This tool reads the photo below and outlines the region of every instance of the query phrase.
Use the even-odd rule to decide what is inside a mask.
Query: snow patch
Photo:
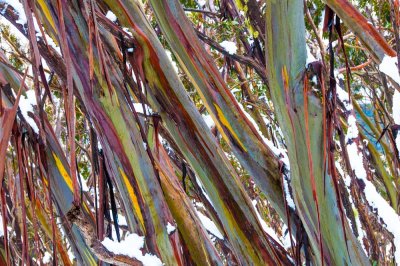
[[[203,119],[206,123],[208,127],[208,128],[212,129],[211,128],[215,127],[215,124],[211,116],[209,115],[202,115]]]
[[[136,234],[128,234],[125,239],[120,242],[114,241],[108,238],[104,239],[102,243],[106,249],[115,254],[125,255],[138,260],[142,262],[146,266],[161,266],[163,265],[160,259],[156,256],[149,253],[144,255],[140,249],[143,248],[144,242],[144,237],[140,236]]]
[[[376,210],[378,215],[387,226],[387,230],[393,234],[396,251],[395,252],[395,259],[397,264],[400,265],[400,227],[398,226],[400,223],[400,218],[395,211],[383,197],[378,192],[372,182],[367,179],[367,173],[363,164],[363,154],[359,153],[359,149],[355,140],[358,138],[358,129],[356,124],[354,115],[352,114],[348,116],[348,132],[346,136],[347,147],[346,147],[350,160],[351,167],[354,171],[357,178],[363,181],[365,185],[364,192],[369,205],[375,210]],[[391,59],[386,57],[381,65],[384,64],[383,71],[380,66],[381,71],[388,75],[393,74],[393,78],[396,82],[400,81],[397,71],[397,67],[394,65],[396,71],[395,74],[392,68],[389,72],[387,66],[395,61],[385,62]],[[353,108],[350,102],[346,108],[346,109],[351,110]],[[337,91],[344,90],[338,86],[337,86]]]
[[[40,132],[34,120],[29,116],[28,117],[28,112],[32,112],[33,114],[33,106],[36,106],[36,102],[35,91],[33,90],[29,90],[27,91],[26,92],[26,97],[23,95],[21,95],[19,105],[21,112],[25,119],[36,133]]]
[[[106,13],[106,17],[113,22],[116,22],[117,18],[115,14],[110,10]]]
[[[4,236],[3,224],[4,222],[2,217],[0,214],[0,236]]]
[[[400,77],[397,65],[397,57],[392,57],[385,55],[380,65],[379,66],[379,70],[384,73],[388,76],[392,78],[393,80],[399,84],[400,84]]]
[[[289,184],[290,179],[288,177],[288,179],[284,177],[283,181],[284,187],[285,196],[287,205],[294,210],[296,210],[296,207],[293,199],[290,193]]]
[[[167,226],[166,227],[168,235],[169,234],[173,233],[176,229],[177,228],[168,222]]]
[[[197,0],[197,3],[201,9],[202,8],[205,6],[206,2],[206,0]]]
[[[348,129],[346,137],[346,141],[359,137],[358,136],[359,131],[358,133],[357,123],[356,119],[354,115],[349,115],[348,118]]]
[[[223,240],[224,238],[222,234],[217,227],[214,222],[202,213],[196,210],[196,212],[201,222],[207,231],[211,234],[219,239]]]
[[[82,187],[81,187],[83,192],[89,192],[90,190],[88,186],[87,185],[87,181],[89,181],[84,178],[81,178],[81,183]]]
[[[252,200],[252,203],[258,219],[262,227],[262,229],[276,241],[279,243],[281,243],[278,236],[277,236],[275,231],[267,225],[267,224],[261,216],[256,207],[257,203],[257,201],[256,200]]]
[[[51,258],[51,254],[50,253],[46,251],[43,257],[42,261],[45,265],[46,264],[50,263]]]
[[[292,197],[289,189],[290,177],[290,163],[286,150],[276,147],[273,143],[273,142],[268,139],[263,135],[254,119],[244,110],[243,106],[239,103],[238,103],[240,107],[248,119],[253,125],[262,139],[263,141],[274,154],[278,157],[280,161],[285,167],[287,171],[284,176],[284,190],[286,198],[287,205],[294,210],[296,209],[295,204],[295,203]]]
[[[399,125],[400,125],[400,92],[396,89],[395,89],[393,97],[393,108],[392,106],[393,116],[394,122]]]
[[[172,57],[172,53],[170,51],[166,50],[167,57],[168,57],[172,65],[175,72],[178,73],[179,71],[178,67],[176,63],[173,59]]]
[[[306,45],[307,54],[306,63],[306,67],[308,67],[308,63],[309,64],[313,62],[317,61],[317,60],[311,52],[309,47],[310,46]]]
[[[27,20],[22,3],[16,0],[0,0],[0,3],[5,3],[13,7],[13,8],[16,12],[18,16],[18,20],[16,21],[18,24],[25,25],[27,22]]]
[[[230,54],[235,54],[237,51],[237,47],[235,43],[231,41],[224,41],[219,44]]]
[[[196,176],[196,181],[198,185],[201,189],[203,194],[212,206],[214,207],[214,206],[210,198],[206,192],[204,188],[203,184],[200,179]]]
[[[142,113],[142,114],[144,113],[143,109],[143,105],[145,107],[146,111],[147,114],[151,114],[153,112],[151,108],[148,105],[140,103],[133,103],[134,108],[137,113]]]

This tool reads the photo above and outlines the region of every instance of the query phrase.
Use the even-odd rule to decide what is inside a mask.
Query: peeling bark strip
[[[177,57],[182,67],[190,78],[222,135],[224,139],[229,145],[240,162],[249,172],[257,184],[268,198],[281,217],[286,217],[286,213],[284,203],[280,178],[278,158],[268,146],[266,145],[253,125],[246,116],[229,90],[228,86],[224,81],[211,57],[207,52],[197,36],[192,25],[186,16],[178,0],[150,0],[152,6],[159,25],[162,30],[174,53]]]
[[[122,25],[129,28],[137,41],[131,63],[136,69],[137,76],[141,78],[143,83],[147,83],[148,97],[153,110],[161,110],[160,114],[166,127],[183,153],[186,159],[197,173],[213,203],[230,241],[238,258],[244,264],[282,264],[287,263],[291,264],[284,254],[281,256],[276,254],[260,225],[251,202],[238,178],[234,170],[206,126],[204,121],[193,104],[188,98],[182,84],[173,69],[164,49],[156,37],[154,31],[150,27],[140,7],[140,1],[119,0],[117,5],[112,0],[106,0],[107,4],[118,17]],[[280,180],[276,181],[280,186]]]
[[[340,18],[355,34],[366,46],[368,50],[371,54],[373,58],[377,63],[381,62],[384,56],[387,55],[392,57],[396,56],[396,52],[392,49],[386,41],[376,29],[373,25],[369,23],[365,17],[347,0],[323,0]]]
[[[155,141],[150,143],[155,143],[153,149],[158,149],[158,155],[156,158],[156,163],[160,171],[160,178],[162,187],[165,194],[166,200],[177,223],[178,229],[186,243],[190,256],[197,265],[207,265],[212,266],[223,265],[222,261],[218,253],[210,239],[207,233],[196,214],[195,208],[180,185],[179,180],[175,173],[176,169],[174,169],[173,164],[170,160],[164,148]],[[158,139],[158,133],[153,136],[148,137]]]
[[[51,255],[55,266],[60,259],[64,265],[97,265],[101,260],[118,265],[140,265],[141,255],[135,254],[136,260],[121,255],[105,242],[100,242],[104,234],[110,235],[112,219],[117,230],[134,232],[145,237],[144,252],[156,253],[166,265],[283,265],[300,264],[303,257],[306,264],[335,265],[367,265],[368,261],[351,231],[342,211],[335,171],[340,168],[336,147],[332,145],[334,112],[336,108],[335,90],[309,90],[304,67],[305,60],[304,21],[300,0],[220,0],[220,14],[214,13],[215,23],[226,18],[224,3],[237,13],[227,20],[234,21],[239,15],[249,29],[263,32],[253,32],[255,57],[253,66],[259,73],[265,86],[272,82],[266,93],[267,108],[280,123],[275,129],[263,130],[273,135],[283,133],[292,165],[290,176],[274,147],[267,145],[235,100],[224,79],[234,82],[237,78],[224,72],[233,69],[231,60],[225,57],[224,71],[221,77],[212,56],[207,54],[177,0],[151,0],[156,11],[143,10],[141,0],[0,0],[0,13],[11,21],[31,42],[30,55],[24,56],[18,47],[13,48],[25,64],[32,65],[34,86],[38,105],[30,115],[40,129],[40,137],[33,130],[29,119],[19,112],[15,120],[16,103],[10,88],[20,95],[22,73],[16,75],[18,67],[1,58],[0,63],[0,127],[0,156],[5,153],[6,161],[0,163],[1,177],[5,176],[1,193],[5,240],[5,249],[0,245],[0,260],[6,248],[8,264],[31,264]],[[391,153],[384,162],[373,147],[362,142],[353,139],[357,152],[364,152],[359,161],[370,167],[376,164],[377,173],[365,169],[365,182],[359,181],[360,189],[352,189],[349,210],[354,202],[360,213],[353,225],[363,237],[367,229],[364,246],[371,261],[390,261],[388,254],[400,255],[399,249],[388,251],[388,245],[398,246],[399,232],[385,229],[394,227],[390,221],[397,221],[397,191],[400,187],[392,178],[384,163],[394,172],[398,170],[398,163],[391,164]],[[291,217],[296,227],[296,247],[291,254],[268,234],[260,215],[253,207],[249,198],[262,193],[246,181],[250,172],[284,218],[287,199],[294,208],[287,216],[290,235]],[[175,72],[158,37],[166,37],[188,77],[196,88],[224,139],[214,138]],[[90,192],[81,195],[81,208],[77,208],[79,187],[74,176],[96,166],[93,162],[80,169],[74,169],[90,157],[90,145],[95,153],[101,154],[100,165],[88,181],[95,181],[95,203]],[[60,133],[55,136],[50,121],[54,109],[47,104],[46,97],[64,98],[65,108],[57,107],[57,128],[64,119],[58,110],[65,111],[70,139],[66,141]],[[252,88],[247,88],[248,83],[261,90],[257,75],[251,70],[247,73],[235,62],[244,101],[251,98]],[[218,229],[218,240],[212,243],[204,225],[190,198],[204,202],[206,216],[212,219]],[[368,208],[368,186],[372,186],[381,207],[387,205],[386,194],[394,207],[379,214],[392,214],[381,217]],[[390,47],[374,32],[369,32],[372,43],[382,47],[383,55],[390,55]],[[133,101],[149,106],[158,114],[137,115]],[[45,60],[52,74],[57,73],[53,84],[46,84],[46,70],[41,66],[40,57]],[[259,38],[254,35],[265,36],[267,43],[268,77]],[[101,149],[96,139],[90,144],[86,142],[88,124],[98,133]],[[384,120],[392,120],[380,98],[374,97],[382,107],[374,108]],[[250,52],[246,34],[237,33],[236,37],[244,51]],[[374,92],[381,90],[386,99],[393,88],[382,90],[373,83],[360,79]],[[348,13],[362,21],[346,0],[329,1],[343,4]],[[193,184],[184,191],[179,181],[182,173],[183,183],[187,173]],[[28,24],[19,24],[24,11],[12,9],[21,2],[26,13]],[[46,42],[47,33],[62,49],[62,55]],[[164,36],[154,32],[151,21],[158,18]],[[159,142],[157,130],[172,149],[166,152]],[[349,54],[349,61],[344,57],[347,70],[360,57]],[[70,243],[75,257],[73,263],[68,256],[66,238]],[[281,238],[279,218],[271,223]],[[65,237],[56,224],[55,214],[61,219]],[[240,169],[235,169],[237,162],[229,163],[233,153],[239,159]],[[127,218],[128,227],[117,222],[120,214]],[[333,51],[331,46],[331,82],[334,74]],[[208,19],[198,19],[207,33]],[[75,124],[78,130],[76,158],[74,134]],[[231,55],[247,66],[248,58]],[[69,141],[72,153],[60,146]],[[50,90],[63,91],[63,96],[52,95]],[[344,51],[344,44],[338,27],[339,41]],[[224,152],[226,142],[230,146],[229,155]],[[354,165],[348,165],[347,175],[352,173]],[[211,10],[215,0],[208,0],[207,4]],[[370,29],[363,22],[358,22],[364,30]],[[98,194],[102,206],[97,213]],[[59,83],[68,84],[68,89],[58,87]],[[81,109],[75,122],[73,112]],[[101,183],[97,194],[96,177]],[[7,236],[9,225],[15,231]],[[374,178],[378,186],[367,183]],[[264,7],[268,24],[264,25]],[[348,121],[348,125],[357,126],[357,122]],[[41,97],[42,85],[47,96]],[[113,214],[111,219],[109,206],[110,200]],[[276,219],[275,211],[267,214]],[[208,11],[196,10],[207,16]],[[342,148],[346,139],[341,135]],[[386,143],[385,153],[391,152]],[[91,212],[95,204],[96,216]],[[237,3],[243,13],[236,10]],[[369,217],[382,218],[383,222]],[[172,230],[171,224],[179,226]],[[377,207],[372,200],[371,207]],[[296,256],[296,263],[290,256]]]
[[[103,75],[101,68],[94,68],[93,82],[83,69],[88,69],[90,64],[87,52],[89,45],[89,28],[84,16],[86,12],[78,1],[69,1],[63,10],[64,20],[67,29],[66,40],[70,50],[75,52],[72,58],[72,73],[74,84],[74,93],[81,101],[81,105],[87,108],[87,115],[95,128],[102,144],[108,170],[115,183],[125,207],[129,226],[132,231],[145,235],[146,246],[149,252],[158,256],[167,264],[181,264],[180,239],[176,236],[170,238],[165,229],[165,221],[172,219],[171,215],[164,199],[154,171],[137,127],[137,122],[134,117],[123,92],[125,90],[121,83],[124,79],[119,70],[118,65],[114,62],[109,53],[104,53],[101,59],[99,55],[105,46],[110,44],[100,38],[97,39],[96,45],[93,49],[95,61],[94,65],[106,67],[110,75]],[[43,17],[48,17],[57,22],[57,13],[47,13],[41,8],[39,12]],[[98,27],[98,34],[103,35],[104,39],[112,37],[104,28]],[[49,10],[56,10],[53,1],[44,1]],[[112,54],[120,54],[115,42],[110,47]]]
[[[36,151],[38,155],[37,165],[39,166],[42,172],[42,181],[51,186],[52,199],[50,202],[54,201],[59,215],[62,216],[70,209],[73,198],[71,182],[68,172],[64,169],[69,169],[68,163],[48,121],[44,120],[45,125],[43,125],[46,134],[47,146],[36,143]],[[86,265],[96,265],[96,260],[87,247],[80,233],[74,228],[70,228],[68,224],[62,224],[72,246],[70,247],[74,250],[74,254],[78,263]],[[25,86],[23,80],[17,74],[3,63],[0,63],[0,71],[10,84],[10,89],[2,91],[1,98],[2,103],[7,107],[11,107],[14,103],[11,88],[19,88]],[[40,215],[38,217],[42,227],[48,228],[48,237],[50,238],[53,233],[55,244],[58,248],[54,250],[54,254],[60,253],[64,264],[71,265],[66,251],[60,240],[60,236],[56,233],[54,220],[49,218],[47,220]],[[18,118],[27,126],[29,125],[21,114]],[[49,220],[55,228],[50,229]],[[28,131],[33,132],[28,127]]]
[[[120,266],[139,266],[143,265],[141,262],[134,258],[127,256],[113,253],[107,250],[107,248],[98,240],[95,226],[93,224],[81,211],[80,207],[76,206],[68,212],[66,216],[69,221],[77,226],[82,234],[87,244],[91,250],[98,258],[104,262],[115,265]]]
[[[15,119],[18,108],[19,100],[21,95],[25,80],[28,70],[27,68],[19,89],[15,102],[13,106],[9,108],[3,106],[7,106],[6,105],[1,98],[0,99],[1,112],[0,115],[0,158],[5,158],[7,150],[8,143],[10,139],[12,127]],[[0,159],[0,184],[4,183],[3,182],[3,178],[5,169],[5,161]],[[0,90],[3,90],[3,86],[9,86],[9,84],[1,84]],[[4,93],[0,93],[0,97],[1,97]]]
[[[135,193],[133,189],[134,186],[131,185],[133,175],[130,171],[126,179],[122,178],[118,169],[113,174],[115,179],[116,177],[116,182],[121,182],[118,190],[123,200],[129,203],[125,205],[125,208],[128,208],[127,211],[128,224],[132,230],[140,232],[140,224],[136,224],[135,218],[140,216],[135,216],[131,209],[135,210],[129,202],[133,196],[137,198]],[[64,63],[58,54],[54,50],[52,47],[48,47],[40,44],[44,44],[41,42],[39,42],[39,49],[46,61],[50,63],[49,66],[56,71],[55,72],[59,74],[61,79],[65,81],[66,79],[66,74],[65,67]],[[108,123],[110,121],[107,119],[99,119],[102,121],[101,125],[95,124],[98,131],[103,138],[105,137],[108,139],[114,140],[117,139],[117,134],[113,135],[115,132],[112,125]],[[154,239],[156,235],[152,230],[146,230],[150,237],[146,237],[147,245],[153,248],[166,249],[166,243],[162,238],[158,237],[158,240],[160,240],[159,247],[153,243]],[[107,169],[112,171],[115,164],[119,165],[121,159],[124,164],[129,164],[128,160],[125,160],[126,155],[116,154],[115,159],[111,156],[110,160],[106,165],[112,169]],[[47,3],[45,1],[41,1],[41,12],[45,12],[42,15],[49,21],[54,21],[52,16],[56,17],[56,14],[50,13],[46,11],[53,10],[55,8],[49,8]],[[175,242],[176,248],[175,247],[176,254],[173,255],[179,257],[179,251],[181,250],[177,249],[179,243],[177,234],[170,238]],[[6,13],[7,17],[11,22],[15,23],[15,21],[18,17],[13,16],[14,12],[8,17],[9,11],[13,9],[8,8]],[[112,146],[111,150],[118,152],[123,148],[114,149],[115,142],[109,142],[107,145],[102,145],[107,147],[111,145]],[[89,265],[94,261],[88,260],[81,261],[83,260],[78,256],[78,262],[82,264]],[[104,111],[98,107],[94,112],[98,116],[104,115]],[[160,219],[157,217],[161,217],[164,215],[158,215],[158,213],[162,213],[168,209],[164,207],[161,211],[153,211],[156,215],[157,219]],[[157,228],[162,234],[166,234],[165,229],[163,223]],[[123,80],[123,77],[119,75],[119,72],[115,72],[114,68],[115,80]],[[62,206],[65,206],[65,204],[70,207],[72,200],[69,203],[68,200],[64,200]],[[25,34],[26,34],[22,25],[14,24]],[[111,46],[110,49],[114,49],[113,52],[119,51],[118,47]],[[133,193],[129,193],[124,195],[126,187]],[[82,102],[82,97],[78,93],[77,98]],[[44,24],[48,31],[49,27],[54,28],[53,26],[48,25]],[[146,222],[149,223],[152,221],[146,216]],[[83,60],[77,60],[82,63],[81,66],[86,62]],[[174,121],[169,124],[174,127],[175,127]],[[78,255],[80,250],[87,250],[83,248],[81,249],[77,249]],[[139,205],[137,205],[136,210],[141,210],[140,209]],[[182,126],[186,131],[187,129],[186,125]],[[82,85],[82,82],[78,82],[77,85]],[[127,116],[130,112],[125,110]],[[153,206],[151,202],[149,203],[147,202],[148,205]],[[178,136],[182,133],[175,132]],[[128,33],[123,32],[125,37]],[[85,81],[86,77],[83,77],[82,80]],[[125,186],[125,184],[127,181],[129,185]],[[124,133],[128,132],[130,130],[125,130]],[[53,163],[49,163],[50,166],[53,166]],[[94,102],[89,102],[91,106]],[[86,106],[83,103],[81,106],[82,107]],[[108,134],[103,134],[104,130]],[[143,149],[143,144],[139,146]],[[80,38],[76,38],[75,40],[80,40]],[[102,139],[103,143],[104,144],[105,139]],[[101,34],[105,34],[104,30]],[[0,2],[0,7],[3,7]],[[44,19],[43,23],[47,22]],[[65,190],[61,190],[62,192],[67,191]],[[84,252],[87,253],[90,255],[90,252]],[[114,42],[111,44],[113,45],[116,43]],[[143,167],[145,170],[146,168],[144,165]],[[88,91],[92,92],[89,88]],[[67,198],[68,199],[72,199],[71,197]],[[78,54],[74,54],[77,56],[78,58]],[[85,86],[88,83],[84,83]],[[200,115],[199,119],[202,119]],[[123,125],[124,123],[118,123]],[[133,149],[127,149],[128,151]],[[49,158],[53,158],[50,155]],[[67,170],[70,167],[66,167]],[[75,234],[77,230],[74,230]],[[49,24],[54,24],[53,22]],[[97,85],[99,83],[94,83]],[[107,66],[111,67],[112,65]],[[168,251],[165,253],[168,254]],[[110,36],[106,37],[109,38]],[[149,195],[148,193],[145,194]],[[79,45],[76,46],[79,47]],[[154,195],[151,196],[154,197]]]

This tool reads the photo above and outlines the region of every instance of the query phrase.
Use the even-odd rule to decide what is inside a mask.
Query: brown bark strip
[[[323,0],[346,24],[361,40],[364,43],[371,54],[373,56],[374,60],[379,62],[384,58],[385,54],[392,57],[396,56],[396,53],[390,46],[386,41],[375,28],[374,26],[370,24],[366,18],[347,0]]]
[[[57,0],[58,16],[60,20],[60,30],[61,36],[60,45],[62,49],[63,56],[65,60],[66,64],[67,81],[66,85],[68,93],[67,100],[65,101],[66,105],[66,113],[68,129],[68,136],[70,152],[70,161],[71,175],[73,186],[74,200],[74,204],[78,206],[80,200],[79,189],[77,180],[76,167],[75,138],[75,104],[73,90],[72,62],[68,45],[67,36],[63,12],[63,8],[66,4],[64,0]]]

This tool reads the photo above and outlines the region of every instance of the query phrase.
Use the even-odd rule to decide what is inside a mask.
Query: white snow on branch
[[[254,119],[248,114],[240,103],[238,103],[238,104],[250,122],[252,123],[259,135],[263,141],[274,154],[278,157],[280,161],[286,168],[287,172],[284,177],[284,190],[286,198],[286,202],[288,206],[294,210],[296,209],[295,203],[293,199],[289,189],[290,177],[290,163],[286,150],[276,147],[273,143],[273,142],[268,139],[263,135]]]
[[[170,51],[166,50],[167,57],[168,57],[172,65],[175,72],[178,73],[179,73],[179,71],[177,63],[173,60],[172,55],[172,53]]]
[[[346,137],[346,141],[350,140],[348,139],[353,139],[358,137],[358,133],[359,133],[357,125],[357,121],[355,116],[351,114],[351,115],[348,116],[348,120],[347,121],[348,125],[348,129]]]
[[[46,42],[47,40],[48,45],[55,49],[56,52],[60,55],[61,55],[61,50],[59,45],[57,45],[51,37],[45,33],[46,37]]]
[[[235,43],[231,41],[226,41],[226,40],[220,43],[220,45],[230,54],[235,54],[237,51],[237,47]]]
[[[166,227],[168,235],[169,234],[173,233],[176,229],[176,227],[170,223],[168,222],[167,226]]]
[[[23,25],[27,23],[27,20],[22,3],[21,3],[17,0],[0,0],[0,3],[5,3],[8,5],[12,6],[13,8],[16,12],[18,16],[18,20],[16,22],[19,24]],[[5,7],[4,10],[6,9]]]
[[[197,3],[201,9],[202,8],[205,6],[206,2],[206,0],[197,0]]]
[[[354,115],[353,113],[348,116],[348,135],[346,136],[347,150],[350,160],[351,167],[358,179],[363,181],[365,185],[364,193],[370,207],[377,211],[377,215],[381,218],[386,225],[387,230],[394,235],[395,255],[396,263],[400,265],[400,218],[395,211],[383,197],[378,192],[372,182],[367,179],[367,173],[363,164],[363,154],[359,153],[359,149],[355,140],[358,136],[358,130]],[[341,99],[345,94],[343,89],[339,86],[337,86],[338,98]],[[349,102],[349,106],[345,107],[349,110],[353,109]]]
[[[293,199],[291,195],[289,187],[289,183],[290,179],[284,178],[283,181],[284,187],[284,191],[287,205],[294,210],[296,210],[296,207]]]
[[[126,217],[118,213],[117,215],[118,223],[119,226],[125,226],[129,225],[127,223]],[[109,213],[110,217],[114,217],[113,216],[112,210],[109,210]]]
[[[81,187],[83,192],[89,192],[90,190],[87,184],[87,182],[88,180],[82,177],[81,176],[81,181],[82,187]]]
[[[397,57],[392,57],[385,55],[380,65],[379,66],[379,70],[384,73],[391,78],[400,85],[400,77],[397,65]]]
[[[256,204],[257,206],[257,202],[256,200],[252,200],[252,203],[256,213],[258,219],[262,227],[262,229],[276,241],[279,243],[280,243],[279,237],[278,237],[273,229],[269,227],[262,217],[261,216],[257,209]]]
[[[253,125],[257,131],[259,136],[261,137],[263,141],[268,147],[276,156],[280,158],[280,160],[284,163],[288,170],[290,169],[290,165],[286,150],[276,147],[273,143],[273,142],[266,138],[262,133],[254,119],[252,118],[250,114],[248,114],[241,104],[238,101],[238,104],[246,116],[247,118]]]
[[[398,66],[398,62],[397,57],[390,57],[386,55],[385,56],[379,66],[379,70],[384,73],[388,76],[392,78],[396,83],[400,85],[400,78]],[[400,125],[400,92],[396,89],[395,89],[393,97],[393,117],[395,124]],[[399,133],[396,138],[395,142],[398,150],[400,150],[400,133]]]
[[[106,17],[113,22],[116,22],[117,18],[115,14],[110,10],[106,13]]]
[[[212,129],[211,128],[215,127],[215,124],[211,116],[209,115],[202,115],[202,116],[208,127],[208,128]]]
[[[21,48],[26,49],[24,48],[29,46],[29,42],[25,35],[22,34],[15,26],[15,25],[10,22],[2,16],[0,16],[0,23],[5,26],[8,26],[9,28],[10,33],[16,37],[20,43],[21,44]],[[7,44],[4,42],[2,42],[2,45]],[[0,0],[1,3],[2,0]]]
[[[2,217],[0,214],[0,236],[3,236],[4,234],[3,226],[3,222],[4,222]]]
[[[201,189],[203,194],[212,206],[214,207],[213,203],[208,195],[205,190],[203,184],[201,180],[196,176],[196,181],[198,185]]]
[[[393,107],[392,105],[393,116],[394,122],[399,125],[400,125],[400,92],[396,89],[395,89],[393,97]]]
[[[29,90],[27,91],[26,92],[26,97],[22,95],[20,99],[19,106],[21,112],[25,119],[36,133],[40,132],[34,120],[29,116],[28,117],[28,112],[32,112],[33,114],[33,106],[36,106],[36,102],[35,91],[33,90]]]
[[[357,240],[358,239],[365,253],[367,254],[367,253],[363,240],[366,234],[361,225],[359,215],[355,215],[354,220],[355,218],[355,225],[357,228],[358,236]],[[341,176],[342,176],[344,181],[346,190],[350,193],[351,177],[344,172],[339,162],[337,160],[335,163],[336,168]],[[350,197],[349,199],[351,206],[352,209],[355,209],[353,199]],[[346,217],[350,225],[352,226],[352,222],[348,217]],[[353,227],[351,226],[350,227],[354,234]]]
[[[393,114],[392,116],[395,124],[400,125],[400,92],[396,89],[395,89],[393,97],[393,103],[392,110]],[[396,146],[398,151],[400,151],[400,132],[398,132],[395,140]]]
[[[122,215],[118,214],[118,224],[121,226],[125,226],[129,225],[127,223],[126,217]]]
[[[145,107],[146,111],[147,114],[151,114],[153,112],[151,108],[148,105],[140,103],[133,103],[134,108],[137,113],[142,113],[142,114],[144,113],[143,109],[143,105]]]
[[[144,237],[140,236],[136,234],[128,234],[125,239],[120,242],[114,241],[106,237],[102,242],[102,243],[106,249],[115,254],[125,255],[138,260],[142,262],[146,266],[161,266],[163,265],[160,259],[156,256],[149,253],[143,255],[142,250],[144,243]]]
[[[308,63],[309,64],[313,62],[317,61],[317,60],[311,52],[309,47],[310,46],[306,45],[307,54],[306,63],[306,67],[308,67]]]
[[[290,170],[290,165],[289,158],[288,158],[286,150],[279,148],[274,145],[272,141],[271,141],[265,137],[263,135],[254,119],[244,110],[243,106],[239,103],[238,103],[244,113],[249,120],[253,125],[262,139],[263,141],[268,147],[276,156],[280,158],[280,160],[284,165],[288,171],[289,172]],[[283,181],[284,181],[284,190],[286,198],[287,205],[295,211],[296,207],[294,201],[292,197],[289,189],[290,177],[290,173],[288,173],[287,172],[286,176]]]
[[[201,212],[196,210],[197,215],[205,228],[209,233],[219,239],[223,240],[224,238],[224,237],[217,227],[214,222],[202,213]]]
[[[51,258],[51,254],[50,253],[46,251],[43,257],[42,261],[45,265],[46,264],[50,263]]]

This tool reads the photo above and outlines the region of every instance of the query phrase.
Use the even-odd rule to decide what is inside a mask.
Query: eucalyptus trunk
[[[353,234],[346,220],[343,228],[337,198],[334,190],[336,181],[326,172],[324,141],[324,127],[323,106],[320,97],[310,91],[303,92],[307,55],[305,37],[305,28],[303,12],[303,0],[286,0],[284,1],[267,1],[266,34],[266,60],[268,79],[271,90],[271,98],[273,102],[278,120],[283,132],[289,155],[291,174],[291,183],[298,212],[309,237],[310,243],[315,256],[316,264],[323,263],[330,265],[368,265],[369,262],[359,243]]]

